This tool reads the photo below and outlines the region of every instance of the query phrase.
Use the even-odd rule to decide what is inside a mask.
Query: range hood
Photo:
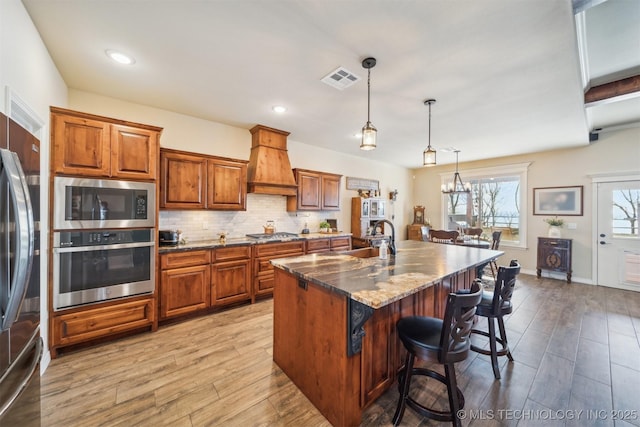
[[[287,137],[290,133],[261,125],[257,125],[250,130],[252,137],[252,145],[247,173],[248,193],[267,194],[293,196],[297,195],[297,186],[289,160],[287,150]]]

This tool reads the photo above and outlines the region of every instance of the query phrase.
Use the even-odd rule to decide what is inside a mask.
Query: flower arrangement
[[[562,227],[564,223],[564,220],[559,218],[557,216],[553,218],[549,218],[544,220],[549,226]]]

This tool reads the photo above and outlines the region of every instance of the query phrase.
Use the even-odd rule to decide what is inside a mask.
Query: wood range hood
[[[252,137],[252,147],[247,172],[247,184],[249,193],[295,196],[297,192],[297,187],[288,156],[287,147],[287,137],[290,133],[261,125],[257,125],[250,130]]]

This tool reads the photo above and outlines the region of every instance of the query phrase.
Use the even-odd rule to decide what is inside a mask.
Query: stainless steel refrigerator
[[[39,228],[40,164],[39,141],[32,134],[4,115],[0,114],[0,409],[0,426],[40,426],[40,378],[39,365],[43,350],[40,334],[40,232]]]

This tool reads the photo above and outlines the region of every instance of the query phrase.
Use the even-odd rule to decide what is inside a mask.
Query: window
[[[526,204],[527,170],[530,163],[520,164],[482,169],[468,170],[461,172],[464,182],[471,184],[471,193],[461,193],[443,194],[443,224],[448,224],[447,229],[478,227],[483,229],[483,236],[490,239],[493,231],[502,231],[501,240],[501,245],[521,247],[526,247],[526,226],[527,208]],[[441,175],[442,184],[448,184],[454,175],[447,173]]]
[[[613,200],[612,213],[612,229],[614,237],[621,238],[639,238],[638,224],[640,207],[640,190],[631,188],[613,190],[612,198]]]

